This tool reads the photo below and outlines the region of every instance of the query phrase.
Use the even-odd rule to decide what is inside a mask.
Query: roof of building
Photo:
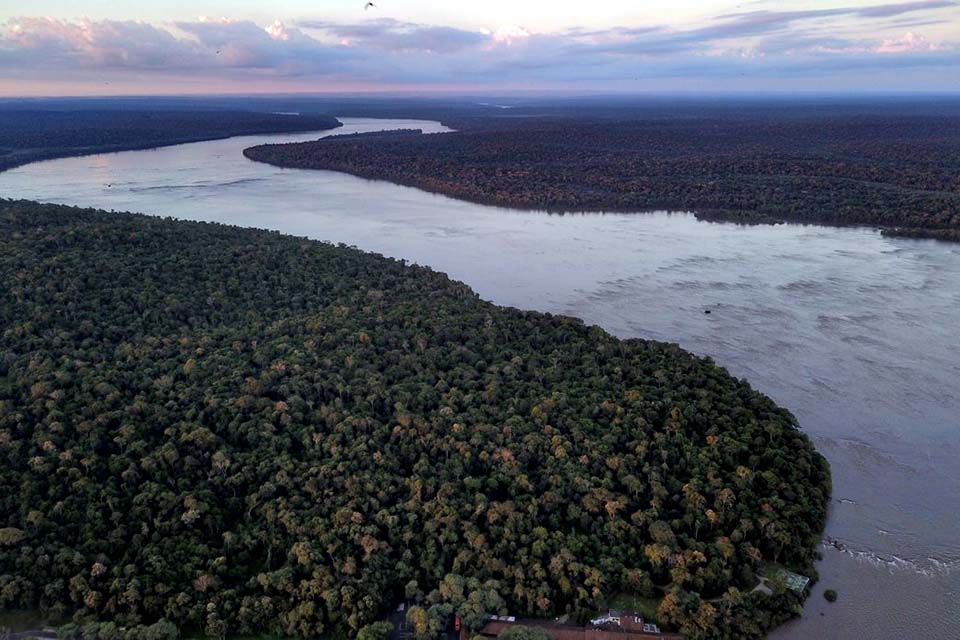
[[[610,623],[599,626],[581,626],[536,619],[518,619],[514,622],[498,619],[490,619],[477,633],[481,636],[495,638],[512,626],[524,626],[537,627],[546,630],[554,640],[614,640],[619,637],[625,640],[683,640],[683,636],[678,634],[644,631],[642,617],[636,614],[623,613],[618,616],[620,620],[619,624]]]
[[[780,573],[786,583],[787,587],[796,592],[801,592],[806,588],[810,581],[810,578],[806,576],[785,570],[780,572]]]

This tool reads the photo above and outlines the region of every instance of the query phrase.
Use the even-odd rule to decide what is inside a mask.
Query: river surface
[[[699,354],[708,355],[791,410],[833,467],[834,495],[826,535],[842,542],[843,550],[824,545],[820,578],[801,618],[773,632],[777,639],[856,638],[960,639],[960,244],[883,237],[872,229],[790,225],[748,227],[699,221],[685,213],[555,215],[474,205],[404,187],[331,172],[281,169],[247,160],[240,153],[246,146],[389,128],[421,128],[427,133],[447,130],[435,122],[341,119],[346,126],[331,132],[248,137],[41,162],[0,174],[0,195],[274,229],[297,235],[343,243],[431,266],[469,284],[483,297],[500,304],[578,316],[621,337],[642,337],[675,342]],[[826,587],[839,591],[839,601],[828,605],[821,595]]]

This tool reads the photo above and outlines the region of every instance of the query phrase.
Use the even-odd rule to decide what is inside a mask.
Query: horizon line
[[[925,97],[960,98],[960,90],[855,90],[832,91],[797,89],[738,90],[716,91],[648,91],[626,90],[574,91],[563,89],[542,89],[490,91],[465,90],[461,89],[397,90],[360,89],[347,91],[338,90],[290,91],[232,91],[209,93],[171,92],[145,93],[91,94],[22,94],[0,95],[0,101],[31,100],[81,100],[169,98],[282,98],[323,97],[327,98],[380,97],[429,98],[433,97],[490,98],[524,98],[541,97],[592,98],[614,97],[623,98],[692,98],[797,97],[848,98],[865,97],[884,98]]]

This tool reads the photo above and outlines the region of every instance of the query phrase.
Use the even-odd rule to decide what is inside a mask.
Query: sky
[[[478,0],[376,0],[368,7],[365,0],[137,0],[0,0],[0,96],[352,92],[447,92],[504,94],[533,91],[580,93],[870,92],[875,93],[921,92],[960,93],[960,0],[873,1],[869,0],[671,0]]]

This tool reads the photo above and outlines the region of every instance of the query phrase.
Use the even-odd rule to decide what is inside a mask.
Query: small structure
[[[803,592],[809,584],[811,578],[786,570],[781,570],[778,575],[785,583],[787,587],[798,594]]]
[[[594,626],[601,626],[610,624],[620,626],[621,621],[618,613],[616,616],[612,610],[607,614],[591,620],[590,623]]]
[[[633,612],[626,612],[610,609],[606,615],[597,618],[591,621],[592,626],[609,626],[621,632],[631,633],[662,634],[656,624],[646,622],[641,614]]]
[[[547,632],[554,640],[684,640],[682,635],[661,632],[657,625],[645,621],[640,613],[610,610],[605,614],[593,619],[585,626],[561,623],[554,621],[539,619],[519,619],[512,616],[490,616],[482,628],[478,630],[476,635],[485,638],[496,638],[512,626],[523,626],[540,628]],[[464,630],[461,630],[461,638],[465,637]]]

